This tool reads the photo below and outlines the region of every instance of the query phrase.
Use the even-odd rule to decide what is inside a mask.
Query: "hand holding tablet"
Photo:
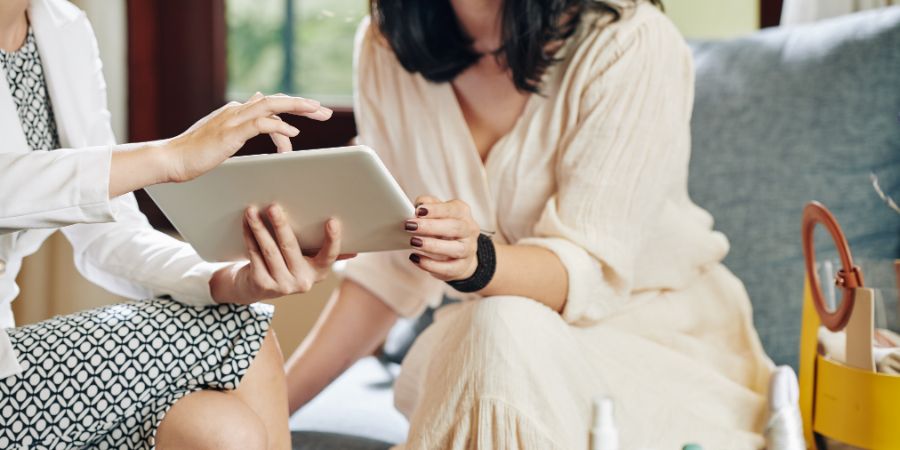
[[[403,222],[414,215],[413,205],[373,151],[363,146],[313,150],[232,158],[213,170],[189,182],[151,186],[146,190],[184,238],[208,261],[252,260],[246,249],[243,224],[246,208],[253,206],[260,208],[273,204],[280,206],[304,254],[315,254],[326,242],[325,223],[332,218],[340,220],[343,231],[340,252],[349,253],[409,249],[409,237],[402,229]]]
[[[341,237],[341,223],[335,219],[329,219],[325,224],[325,241],[317,254],[308,257],[304,256],[284,210],[279,205],[272,205],[262,210],[254,206],[247,208],[243,218],[244,243],[249,257],[249,263],[231,265],[216,272],[210,280],[210,293],[217,302],[244,303],[249,299],[270,299],[292,294],[308,292],[314,284],[322,280],[330,273],[332,264],[336,261],[353,255],[340,255]]]

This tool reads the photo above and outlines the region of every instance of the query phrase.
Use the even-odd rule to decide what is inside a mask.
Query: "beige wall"
[[[758,29],[759,19],[759,0],[663,0],[667,14],[687,38],[695,39],[726,38],[738,36],[753,32]]]
[[[57,314],[66,314],[115,302],[120,299],[88,282],[75,270],[72,260],[72,248],[60,233],[55,233],[37,253],[25,259],[22,270],[17,280],[21,288],[21,294],[12,304],[17,324],[22,325],[36,322]]]

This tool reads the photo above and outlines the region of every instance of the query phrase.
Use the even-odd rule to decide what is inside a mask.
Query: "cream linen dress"
[[[367,22],[361,26],[356,47],[356,113],[360,141],[375,149],[410,197],[428,194],[447,200],[457,198],[470,204],[475,220],[499,242],[544,247],[558,255],[568,272],[569,294],[561,315],[533,300],[514,296],[473,298],[438,311],[436,321],[417,340],[406,359],[396,385],[395,404],[411,421],[406,449],[586,449],[589,445],[592,396],[605,395],[614,398],[622,449],[676,449],[689,442],[701,443],[708,450],[761,448],[765,405],[764,397],[771,367],[751,322],[750,302],[741,283],[720,262],[729,249],[725,236],[712,230],[713,218],[689,200],[687,186],[693,83],[692,53],[665,15],[643,2],[616,23],[601,15],[585,15],[580,28],[557,56],[562,59],[545,74],[541,95],[532,95],[514,128],[493,147],[483,165],[450,84],[430,82],[405,70]],[[403,316],[415,316],[438,301],[448,288],[409,262],[409,251],[363,255],[348,263],[346,275],[371,291]]]

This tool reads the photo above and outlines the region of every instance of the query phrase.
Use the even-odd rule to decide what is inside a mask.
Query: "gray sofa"
[[[695,43],[696,99],[692,124],[693,140],[690,191],[694,200],[715,215],[717,228],[729,236],[732,246],[725,264],[744,281],[754,306],[754,319],[766,349],[776,363],[796,365],[800,318],[803,271],[799,234],[802,205],[812,199],[823,201],[835,214],[847,233],[855,256],[869,259],[900,258],[900,216],[888,209],[876,195],[868,177],[875,172],[884,190],[900,198],[900,6],[848,16],[808,26],[767,30],[736,40]],[[357,364],[315,401],[292,417],[296,449],[383,449],[402,440],[409,425],[392,407],[391,385],[397,366],[370,358]]]

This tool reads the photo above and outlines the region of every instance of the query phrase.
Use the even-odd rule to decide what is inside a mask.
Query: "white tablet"
[[[365,145],[339,148],[301,151],[231,158],[215,169],[189,182],[150,186],[146,190],[181,235],[206,261],[229,261],[247,259],[242,232],[242,220],[245,209],[252,204],[261,208],[276,202],[285,209],[304,252],[314,252],[323,244],[325,223],[331,216],[341,220],[343,227],[342,253],[359,253],[409,248],[409,236],[403,229],[403,221],[414,216],[413,205],[375,153]]]

